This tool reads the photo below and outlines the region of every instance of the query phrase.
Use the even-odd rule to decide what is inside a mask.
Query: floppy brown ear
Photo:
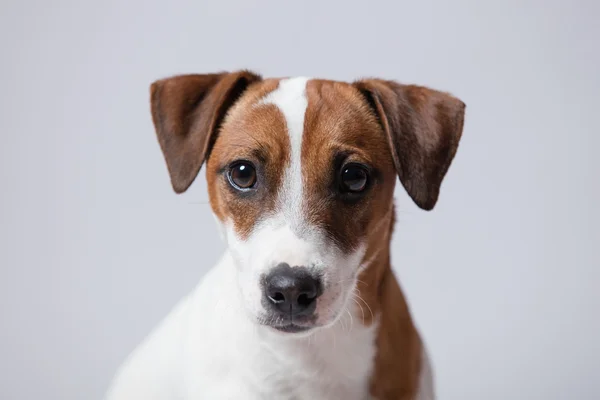
[[[152,117],[156,132],[169,172],[173,188],[178,194],[186,191],[196,177],[212,146],[221,123],[228,110],[252,82],[260,81],[261,77],[249,71],[238,71],[240,72],[196,75],[181,75],[156,81],[150,86]]]
[[[462,101],[448,94],[424,87],[400,84],[393,81],[371,79],[359,81],[354,84],[364,95],[378,117],[387,135],[396,169],[402,183],[411,198],[422,209],[431,210],[437,202],[440,186],[456,152],[463,128],[465,105]]]

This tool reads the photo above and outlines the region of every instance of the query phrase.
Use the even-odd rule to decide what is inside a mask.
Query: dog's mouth
[[[278,317],[258,320],[260,324],[268,327],[276,331],[289,334],[306,332],[317,327],[316,320],[316,315],[306,316],[294,316],[296,317],[278,315]]]
[[[290,324],[282,325],[271,325],[269,326],[280,332],[287,333],[298,333],[305,332],[311,329],[311,327],[307,326],[303,326],[292,323],[288,323]]]

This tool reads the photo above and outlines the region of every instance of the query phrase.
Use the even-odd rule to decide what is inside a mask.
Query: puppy
[[[434,399],[434,385],[428,358],[390,264],[390,242],[394,221],[393,196],[397,175],[412,200],[425,211],[435,207],[440,186],[456,152],[463,127],[465,103],[447,93],[386,80],[368,79],[351,83],[305,78],[265,79],[247,70],[229,73],[175,76],[151,84],[151,115],[174,189],[179,194],[189,187],[205,163],[210,203],[227,249],[222,258],[122,365],[108,392],[107,400],[294,399],[387,400]]]

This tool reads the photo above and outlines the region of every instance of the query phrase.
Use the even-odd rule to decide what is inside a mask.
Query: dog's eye
[[[366,168],[360,165],[354,164],[350,164],[343,167],[341,173],[341,187],[344,192],[348,192],[355,193],[361,192],[366,189],[368,182],[368,172]]]
[[[240,189],[248,189],[252,188],[255,184],[257,179],[255,167],[251,163],[247,162],[236,162],[229,170],[228,177],[230,182],[235,188]]]

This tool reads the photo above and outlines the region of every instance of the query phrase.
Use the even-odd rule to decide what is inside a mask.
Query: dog
[[[416,206],[430,211],[436,204],[442,182],[455,155],[463,130],[465,104],[449,93],[383,79],[363,79],[352,83],[299,77],[268,80],[249,70],[224,73],[180,75],[156,81],[151,86],[151,115],[175,193],[186,192],[205,163],[210,204],[227,249],[220,261],[121,365],[106,395],[107,400],[294,399],[389,400],[429,400],[435,398],[434,379],[429,356],[414,324],[407,304],[390,264],[390,242],[395,219],[394,192],[397,176]]]

